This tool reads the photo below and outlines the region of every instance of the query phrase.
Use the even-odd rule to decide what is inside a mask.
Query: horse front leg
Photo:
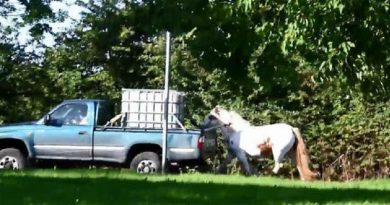
[[[226,175],[227,171],[227,166],[232,160],[234,156],[234,155],[233,151],[229,148],[228,147],[228,152],[225,159],[223,161],[218,167],[216,171],[218,173],[225,173]]]
[[[246,154],[243,150],[239,149],[241,150],[236,150],[236,155],[238,159],[241,163],[245,171],[245,174],[248,176],[252,175],[253,173],[250,165],[247,158]]]

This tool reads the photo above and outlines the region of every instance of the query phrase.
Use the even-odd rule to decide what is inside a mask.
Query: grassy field
[[[390,204],[390,179],[354,182],[307,182],[267,177],[252,177],[203,174],[190,174],[158,176],[144,176],[131,173],[127,171],[113,170],[31,170],[20,172],[0,172],[0,205],[51,205],[94,204],[98,205],[107,204],[113,205],[120,204],[249,204]]]

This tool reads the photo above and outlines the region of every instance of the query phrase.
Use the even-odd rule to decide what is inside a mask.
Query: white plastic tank
[[[122,94],[121,113],[125,115],[124,124],[125,127],[142,128],[162,128],[163,114],[163,94],[164,90],[150,89],[122,89]],[[169,93],[168,116],[168,128],[180,128],[175,118],[181,121],[184,119],[184,93],[170,89]]]

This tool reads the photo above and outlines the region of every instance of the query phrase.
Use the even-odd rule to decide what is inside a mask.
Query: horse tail
[[[318,173],[311,171],[309,167],[309,157],[307,153],[306,147],[299,129],[295,127],[294,126],[293,130],[296,140],[294,147],[295,149],[295,156],[296,164],[301,180],[308,181],[314,180],[314,179],[318,177]]]

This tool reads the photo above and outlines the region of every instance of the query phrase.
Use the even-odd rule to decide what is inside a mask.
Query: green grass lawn
[[[131,173],[127,171],[113,170],[31,170],[20,172],[0,172],[0,205],[31,205],[35,204],[39,205],[106,204],[114,205],[119,204],[248,204],[390,204],[390,179],[353,182],[303,182],[296,180],[281,179],[273,177],[254,177],[202,174],[195,174],[144,176]]]

